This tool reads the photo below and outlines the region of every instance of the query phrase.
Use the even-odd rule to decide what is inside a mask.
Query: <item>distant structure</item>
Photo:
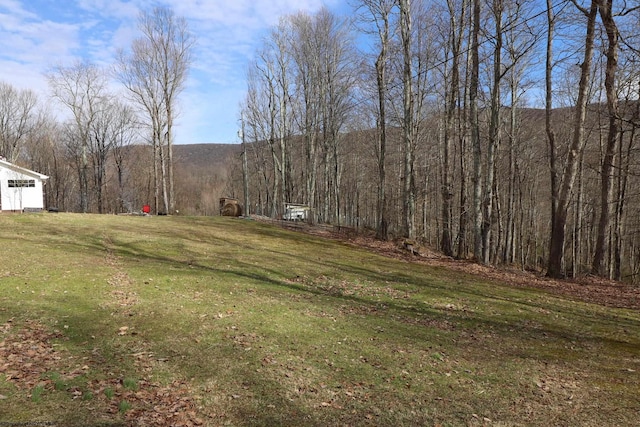
[[[219,203],[220,215],[222,216],[237,217],[242,216],[243,212],[243,208],[237,199],[233,198],[220,198]]]
[[[0,211],[9,211],[13,212],[30,211],[40,211],[44,209],[44,184],[48,178],[47,176],[13,164],[7,161],[3,158],[0,158]]]
[[[294,221],[307,221],[309,217],[310,211],[310,207],[305,205],[295,204],[285,204],[285,212],[283,216],[283,220]]]

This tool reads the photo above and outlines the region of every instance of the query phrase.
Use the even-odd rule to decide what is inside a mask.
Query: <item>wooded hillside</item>
[[[496,154],[496,208],[492,223],[495,233],[492,242],[491,262],[521,265],[525,268],[543,271],[548,254],[551,205],[548,149],[544,128],[544,109],[517,109],[516,114],[519,124],[517,142],[500,144]],[[373,234],[377,225],[376,204],[377,182],[376,130],[366,130],[340,135],[339,152],[341,163],[339,221],[332,214],[333,210],[320,209],[316,214],[317,221],[343,225]],[[596,239],[600,185],[600,167],[602,147],[602,121],[606,116],[605,105],[591,105],[586,120],[588,140],[579,165],[575,195],[572,199],[567,227],[570,238],[567,247],[567,276],[588,273]],[[633,190],[640,187],[640,166],[632,128],[627,128],[621,135],[620,169],[623,173],[616,180],[616,200],[625,203],[616,224],[620,229],[617,249],[612,252],[624,273],[623,280],[634,281],[640,267],[640,217],[640,192]],[[424,130],[424,138],[416,149],[417,217],[417,241],[434,248],[441,248],[443,231],[442,218],[442,157],[437,120]],[[269,144],[265,142],[248,143],[251,213],[281,218],[282,211],[274,210],[272,186],[274,178]],[[402,219],[402,139],[400,129],[392,129],[389,134],[387,152],[387,210],[390,238],[402,238],[400,226]],[[290,167],[291,197],[288,202],[302,203],[306,201],[304,193],[305,162],[301,138],[292,138]],[[458,190],[451,206],[453,217],[453,239],[458,247],[466,247],[467,252],[458,255],[462,258],[471,256],[472,237],[469,233],[461,246],[461,223],[469,213],[465,211]],[[238,151],[228,177],[226,193],[242,200],[242,165],[239,146],[235,146]],[[573,114],[572,108],[554,109],[554,122],[557,126],[559,138],[569,135],[568,123]],[[456,187],[460,185],[461,170],[459,165],[453,165],[452,175],[456,177]],[[625,107],[633,115],[639,106],[633,102]],[[327,177],[321,173],[318,181],[326,182]],[[465,161],[471,163],[470,153],[466,151]]]
[[[246,100],[242,109],[244,141],[255,143],[246,155],[250,170],[250,210],[273,216],[289,201],[310,205],[313,221],[373,229],[379,238],[401,237],[433,245],[449,256],[475,260],[484,264],[517,264],[560,277],[589,273],[633,281],[638,273],[638,200],[634,190],[637,176],[638,78],[638,6],[610,1],[515,2],[508,0],[450,0],[435,2],[403,0],[361,0],[353,3],[357,13],[353,20],[342,19],[324,8],[313,15],[300,13],[284,17],[265,39],[249,69]],[[369,48],[359,50],[365,38]]]

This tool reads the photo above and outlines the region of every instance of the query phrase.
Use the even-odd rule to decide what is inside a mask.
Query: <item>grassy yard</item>
[[[106,216],[70,214],[0,215],[0,425],[107,426],[149,425],[154,426],[332,426],[634,426],[640,424],[640,312],[577,302],[538,290],[518,289],[457,272],[387,258],[337,242],[246,220],[218,218]]]

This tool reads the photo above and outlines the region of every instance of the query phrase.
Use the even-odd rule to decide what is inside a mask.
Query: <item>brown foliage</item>
[[[197,426],[205,424],[197,413],[195,401],[191,394],[190,386],[186,381],[176,380],[166,385],[151,381],[149,377],[135,382],[136,387],[128,387],[121,377],[108,372],[106,379],[88,379],[86,385],[68,387],[61,391],[51,373],[59,373],[59,379],[67,383],[87,373],[104,370],[104,364],[95,357],[81,360],[76,360],[53,346],[53,340],[64,339],[60,332],[50,332],[40,323],[28,320],[20,330],[10,321],[0,326],[0,372],[20,390],[28,391],[39,385],[47,390],[56,390],[69,393],[71,399],[79,399],[89,392],[94,396],[91,406],[91,410],[96,419],[104,418],[109,419],[121,412],[120,403],[126,400],[132,408],[124,413],[126,424],[130,426]],[[131,355],[140,372],[150,372],[155,361],[151,353],[143,352]],[[113,392],[112,396],[107,396],[106,390]],[[99,399],[99,405],[94,401]]]

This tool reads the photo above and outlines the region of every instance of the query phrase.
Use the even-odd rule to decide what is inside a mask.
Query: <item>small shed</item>
[[[44,209],[44,184],[48,178],[47,176],[16,165],[9,162],[0,157],[0,211],[16,211],[33,210],[38,211]]]
[[[285,204],[285,212],[283,216],[283,220],[298,221],[306,221],[309,217],[310,209],[311,208],[305,205],[295,204]]]

